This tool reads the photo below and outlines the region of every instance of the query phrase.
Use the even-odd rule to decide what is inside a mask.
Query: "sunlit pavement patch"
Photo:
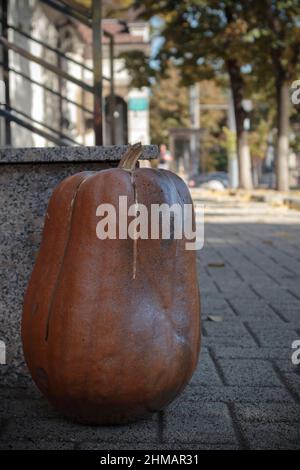
[[[6,349],[5,344],[4,342],[0,340],[0,365],[5,365],[6,363]]]

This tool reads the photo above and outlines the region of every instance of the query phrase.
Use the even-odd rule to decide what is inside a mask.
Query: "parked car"
[[[225,189],[229,187],[229,180],[228,173],[224,172],[211,172],[209,173],[198,173],[192,176],[188,180],[188,184],[190,188],[197,187],[212,189],[221,190]]]

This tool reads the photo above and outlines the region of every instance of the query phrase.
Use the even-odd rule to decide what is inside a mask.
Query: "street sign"
[[[148,98],[144,97],[133,97],[128,99],[128,107],[129,111],[144,111],[148,109]]]

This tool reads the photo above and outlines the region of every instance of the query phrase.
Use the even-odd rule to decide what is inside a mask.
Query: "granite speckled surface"
[[[0,293],[0,340],[5,341],[7,354],[7,366],[1,366],[1,383],[10,382],[18,377],[18,381],[28,380],[28,374],[24,365],[21,344],[20,331],[23,297],[40,243],[45,214],[48,202],[53,190],[59,182],[68,176],[83,171],[97,171],[116,165],[127,147],[123,146],[111,147],[76,148],[72,147],[36,149],[0,149],[0,218],[1,222],[0,243],[1,288]],[[158,152],[157,146],[144,146],[143,159],[155,158]]]
[[[120,145],[118,146],[101,146],[85,147],[81,146],[75,147],[59,147],[37,148],[21,148],[17,149],[13,148],[0,148],[0,163],[44,162],[67,162],[90,161],[118,161],[127,149],[127,145]],[[143,148],[143,153],[140,158],[143,159],[155,159],[158,154],[158,147],[155,145],[145,145]]]

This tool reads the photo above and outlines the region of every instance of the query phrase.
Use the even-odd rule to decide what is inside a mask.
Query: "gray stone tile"
[[[284,363],[290,363],[291,354],[291,350],[289,347],[283,348],[249,347],[244,348],[230,347],[225,346],[221,347],[216,346],[212,348],[216,357],[219,358],[223,358],[236,359],[240,358],[249,359],[284,359]]]
[[[293,323],[295,328],[300,328],[300,307],[294,308],[285,305],[283,306],[278,306],[278,304],[275,308],[279,311],[281,316],[288,322]]]
[[[56,441],[50,442],[46,440],[42,441],[37,440],[17,441],[16,440],[9,442],[0,442],[0,450],[74,450],[74,442],[70,442]]]
[[[250,423],[242,423],[241,426],[242,430],[250,444],[251,449],[272,449],[276,450],[283,449],[300,449],[300,431],[299,424],[274,423],[274,424],[266,423],[268,424]]]
[[[229,385],[259,386],[280,386],[282,385],[275,373],[271,363],[267,361],[258,359],[219,359],[219,362],[224,374],[226,380]]]
[[[213,385],[222,385],[222,381],[211,358],[208,353],[201,353],[197,368],[196,369],[190,382],[190,384],[195,386],[199,385],[199,384],[203,386],[208,385],[208,386]]]
[[[252,321],[248,323],[250,329],[257,338],[259,342],[262,347],[281,347],[286,348],[290,347],[293,341],[299,338],[299,335],[295,327],[288,324],[284,324],[280,325],[272,323],[271,325],[267,325],[266,323],[262,322],[256,322]]]
[[[300,400],[300,377],[299,373],[294,372],[292,373],[286,373],[282,374],[285,382],[290,391]]]
[[[235,338],[241,338],[239,337],[245,338],[249,337],[252,338],[249,333],[245,326],[240,320],[236,318],[236,319],[231,321],[229,320],[225,320],[221,322],[203,321],[202,325],[205,332],[207,336],[211,336],[214,338],[218,337]]]
[[[221,348],[225,347],[238,348],[250,348],[256,346],[255,340],[248,334],[244,336],[202,336],[202,345],[208,347],[212,347]]]
[[[25,418],[13,419],[9,421],[1,436],[1,440],[6,442],[23,441],[30,440],[28,439],[47,441],[84,441],[110,440],[118,442],[127,441],[144,441],[155,440],[157,436],[158,424],[157,415],[154,415],[152,418],[127,425],[117,426],[87,426],[78,424],[62,419],[39,419]]]
[[[188,401],[183,405],[179,407],[171,407],[166,411],[165,416],[166,422],[164,436],[167,442],[184,442],[193,443],[197,442],[205,444],[238,444],[228,410],[225,404],[215,403],[202,403],[200,401]]]
[[[235,407],[236,414],[239,420],[248,422],[269,423],[285,422],[288,423],[300,423],[300,403],[288,404],[284,403],[280,404],[270,403],[259,404],[252,405],[254,404],[236,404]]]
[[[7,398],[4,400],[0,400],[0,417],[7,418],[51,418],[59,417],[59,414],[48,403],[45,399],[25,399],[27,398],[19,399],[11,399]]]
[[[294,404],[295,400],[289,391],[284,386],[278,387],[247,386],[239,385],[218,387],[208,386],[196,386],[188,385],[180,397],[175,402],[175,407],[178,400],[182,402],[189,400],[199,401],[199,403],[211,402],[234,403],[254,403],[252,404],[261,403],[289,403]]]
[[[253,319],[260,319],[266,321],[280,321],[280,318],[276,314],[266,302],[262,300],[249,300],[241,298],[233,299],[232,298],[231,303],[233,307],[239,316],[241,316],[243,320],[251,321]]]
[[[75,448],[82,450],[145,450],[156,451],[179,450],[236,450],[240,448],[238,444],[215,444],[193,443],[187,443],[176,441],[178,442],[173,442],[155,443],[151,442],[147,443],[142,443],[121,444],[109,442],[96,443],[86,442],[81,443]]]
[[[202,319],[205,320],[208,315],[222,315],[226,319],[232,319],[236,318],[236,315],[227,302],[223,299],[216,299],[210,295],[206,297],[202,294],[201,306],[202,310]]]
[[[280,371],[281,372],[294,373],[300,375],[300,364],[298,365],[293,364],[292,359],[292,353],[295,351],[290,348],[289,351],[289,356],[284,359],[276,359],[275,362],[276,365]]]

